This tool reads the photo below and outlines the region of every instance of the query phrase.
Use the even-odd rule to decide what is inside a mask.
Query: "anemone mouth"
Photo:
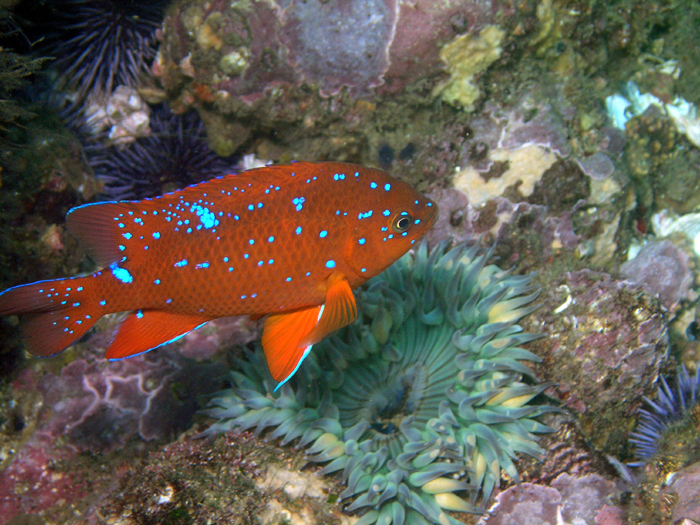
[[[351,405],[344,410],[339,406],[341,424],[350,427],[362,421],[369,421],[369,430],[374,432],[377,438],[385,437],[387,439],[400,435],[399,428],[409,417],[412,422],[420,411],[424,390],[427,372],[424,366],[416,364],[405,370],[401,369],[395,374],[389,373],[385,376],[392,379],[385,384],[378,382],[374,385],[366,385],[367,391],[365,398],[360,400],[359,407],[354,410]]]
[[[553,430],[536,419],[556,408],[529,402],[549,385],[525,384],[523,376],[534,378],[524,362],[540,360],[520,346],[540,336],[523,332],[516,322],[535,308],[531,304],[538,293],[530,285],[528,276],[513,276],[485,263],[488,256],[461,245],[450,250],[446,242],[429,251],[425,242],[357,291],[358,318],[355,322],[317,344],[296,375],[277,392],[265,366],[261,348],[241,363],[241,371],[232,373],[234,387],[213,399],[208,413],[219,420],[206,433],[252,429],[258,432],[271,428],[270,438],[282,438],[282,445],[298,440],[297,446],[306,450],[308,460],[323,464],[322,474],[340,472],[347,487],[340,500],[352,500],[346,510],[367,509],[362,524],[458,523],[447,511],[475,512],[479,498],[484,504],[501,479],[501,470],[519,483],[513,459],[521,452],[538,458],[541,453],[536,434]]]

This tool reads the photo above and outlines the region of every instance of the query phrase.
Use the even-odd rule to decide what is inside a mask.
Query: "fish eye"
[[[402,233],[408,230],[412,225],[414,221],[413,217],[410,213],[406,212],[402,212],[396,215],[392,221],[392,227],[393,231],[398,233]]]

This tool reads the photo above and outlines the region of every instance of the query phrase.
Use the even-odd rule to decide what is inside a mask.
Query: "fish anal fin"
[[[119,224],[125,224],[128,219],[128,212],[134,210],[128,202],[103,202],[83,205],[70,210],[65,218],[68,231],[78,240],[98,266],[105,267],[115,262],[120,261],[124,254],[119,249],[120,229]]]
[[[317,323],[322,306],[312,306],[289,312],[269,315],[265,320],[262,338],[262,344],[268,366],[272,377],[281,384],[287,381],[297,369],[310,350],[310,344],[300,347],[300,343],[314,328]]]
[[[327,284],[326,299],[321,317],[316,325],[310,333],[302,339],[300,345],[304,346],[317,343],[329,334],[353,322],[357,316],[357,309],[354,295],[347,279],[341,272],[334,272],[327,278]]]
[[[175,341],[212,319],[200,316],[165,312],[156,310],[133,311],[120,325],[106,353],[107,359],[121,359],[137,355]]]

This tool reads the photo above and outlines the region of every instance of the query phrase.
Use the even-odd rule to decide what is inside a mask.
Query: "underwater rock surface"
[[[547,366],[536,366],[538,375],[556,384],[551,393],[578,416],[581,431],[594,449],[617,456],[624,452],[643,397],[653,392],[661,364],[665,360],[669,342],[662,308],[658,301],[626,282],[615,280],[605,273],[583,270],[567,273],[549,285],[543,297],[546,306],[529,318],[535,328],[542,330],[548,336],[533,344],[537,354],[546,359]]]

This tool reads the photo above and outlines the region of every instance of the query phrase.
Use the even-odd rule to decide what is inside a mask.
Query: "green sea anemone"
[[[449,250],[446,242],[429,251],[425,242],[356,292],[359,318],[352,324],[316,345],[294,378],[275,393],[259,347],[232,374],[233,388],[217,394],[208,413],[219,420],[206,433],[272,429],[269,438],[282,438],[283,445],[298,439],[310,461],[324,464],[322,474],[340,472],[347,487],[340,496],[341,500],[353,499],[346,510],[368,509],[358,524],[452,524],[461,523],[444,511],[477,512],[479,496],[484,504],[500,481],[502,469],[515,481],[520,481],[513,460],[518,452],[540,457],[536,434],[553,430],[535,419],[555,407],[527,404],[548,385],[533,386],[522,381],[524,375],[534,382],[533,373],[521,362],[540,359],[520,346],[540,336],[523,332],[516,322],[534,309],[532,302],[537,295],[528,276],[514,276],[486,262],[488,254],[477,255],[478,248],[461,245]]]

